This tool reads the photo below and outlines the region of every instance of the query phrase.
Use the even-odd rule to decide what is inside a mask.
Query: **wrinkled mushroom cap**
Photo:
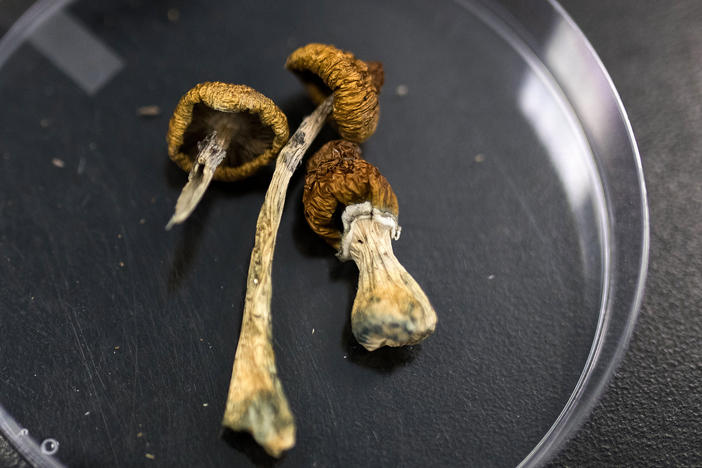
[[[214,130],[231,133],[226,157],[214,173],[214,180],[233,181],[248,177],[275,157],[288,140],[289,132],[286,115],[270,99],[250,87],[219,82],[205,82],[197,85],[187,92],[180,100],[170,120],[167,139],[169,157],[184,171],[189,172],[197,156],[199,143]]]
[[[319,104],[332,93],[334,93],[332,116],[337,125],[339,134],[345,139],[359,143],[364,141],[376,131],[379,115],[378,95],[384,79],[382,64],[378,62],[365,62],[355,58],[352,53],[343,51],[331,45],[313,43],[297,49],[287,58],[286,67],[297,75],[304,84],[314,103]]]
[[[339,208],[369,201],[373,207],[397,217],[399,211],[397,198],[389,183],[376,167],[361,158],[361,150],[357,144],[342,140],[334,140],[326,144],[315,153],[308,162],[303,196],[304,212],[306,219],[312,230],[334,248],[339,249],[342,235],[336,215]]]

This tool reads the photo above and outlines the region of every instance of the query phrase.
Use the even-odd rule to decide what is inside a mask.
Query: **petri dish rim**
[[[615,211],[620,216],[623,202],[608,191],[608,181],[616,177],[608,172],[608,165],[595,158],[596,170],[605,187],[603,194],[606,218],[603,224],[603,283],[602,299],[597,328],[587,360],[579,379],[564,408],[549,430],[520,464],[520,466],[538,466],[552,457],[568,438],[572,436],[589,414],[613,374],[625,351],[641,305],[648,263],[649,225],[645,185],[640,157],[633,132],[622,102],[610,77],[594,49],[575,23],[555,0],[550,0],[534,8],[534,17],[550,16],[551,22],[561,24],[572,40],[577,41],[589,55],[581,57],[607,86],[605,96],[617,111],[617,127],[611,131],[628,142],[628,151],[615,154],[619,162],[629,160],[625,167],[638,184],[631,186],[629,195],[640,203],[638,212],[630,207],[625,212],[632,218],[623,220],[633,229],[640,228],[636,245],[625,243],[618,229],[622,223],[621,216],[614,217]],[[552,68],[542,49],[548,37],[543,35],[544,31],[533,30],[529,15],[524,16],[524,8],[509,0],[452,0],[478,16],[522,54],[527,61],[536,63],[538,67],[549,75],[549,80],[565,97],[565,104],[573,104],[573,113],[580,115],[578,105],[568,98],[568,77],[552,73]],[[43,0],[34,4],[0,41],[0,65],[12,54],[22,39],[47,17],[71,2],[54,2]],[[25,454],[38,451],[38,446],[30,437],[22,438]],[[638,259],[638,263],[620,259],[624,250]],[[12,421],[9,415],[2,412],[4,422]],[[617,268],[617,275],[611,275],[611,268]],[[619,294],[609,293],[617,286]],[[623,294],[620,284],[626,284]],[[580,119],[580,123],[587,127],[587,123]],[[14,444],[20,443],[19,439],[13,439]],[[629,298],[626,304],[621,297]]]
[[[646,189],[641,160],[633,130],[622,101],[610,76],[594,48],[572,18],[556,0],[526,6],[511,0],[500,0],[493,2],[482,0],[452,0],[477,16],[513,47],[528,63],[536,68],[566,101],[576,115],[580,115],[578,105],[568,98],[568,88],[573,89],[573,76],[555,72],[545,50],[552,37],[543,30],[533,30],[534,24],[543,25],[543,16],[549,17],[551,25],[558,24],[561,34],[568,34],[570,40],[577,42],[585,55],[580,57],[589,69],[603,84],[604,97],[616,111],[616,127],[610,131],[626,142],[626,151],[608,155],[628,164],[624,165],[635,185],[630,186],[629,196],[638,203],[638,212],[635,207],[622,210],[626,200],[619,199],[608,190],[608,181],[615,180],[618,174],[612,173],[612,165],[597,159],[597,151],[592,152],[597,172],[604,189],[605,220],[602,227],[603,241],[603,288],[596,332],[585,365],[577,383],[563,409],[548,431],[518,466],[523,467],[541,466],[554,456],[582,425],[603,393],[625,353],[642,303],[648,266],[649,244],[649,218]],[[626,239],[621,232],[621,225],[638,232],[639,238]],[[619,219],[623,210],[631,218]],[[581,117],[578,122],[587,128],[587,124]],[[618,294],[611,293],[617,286]],[[524,22],[524,18],[537,20]],[[621,258],[632,253],[631,258]]]

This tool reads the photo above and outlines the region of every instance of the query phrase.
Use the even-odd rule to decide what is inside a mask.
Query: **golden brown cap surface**
[[[294,72],[301,79],[314,102],[319,105],[329,94],[334,93],[332,117],[337,125],[339,134],[345,139],[355,142],[363,142],[375,132],[379,116],[379,108],[378,95],[384,80],[383,70],[380,62],[365,62],[355,58],[352,53],[343,51],[331,45],[312,43],[297,49],[287,59],[286,68]]]
[[[170,120],[167,139],[169,157],[184,171],[189,172],[198,153],[198,143],[214,130],[232,135],[227,147],[227,155],[214,174],[214,180],[233,181],[248,177],[275,157],[288,140],[289,132],[286,115],[270,99],[248,86],[216,82],[205,82],[197,85],[187,92],[180,100]]]
[[[376,167],[361,158],[361,150],[357,144],[342,140],[334,140],[324,145],[308,160],[303,199],[305,217],[312,230],[320,236],[334,248],[339,249],[342,234],[337,217],[338,208],[369,201],[373,207],[397,216],[399,211],[397,198],[389,183]]]

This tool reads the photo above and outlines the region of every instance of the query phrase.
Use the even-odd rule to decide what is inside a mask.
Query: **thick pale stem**
[[[229,128],[224,127],[218,130],[214,130],[203,140],[197,143],[199,152],[188,176],[188,180],[177,200],[174,214],[164,229],[169,230],[176,224],[180,224],[188,218],[202,198],[213,177],[215,170],[222,162],[226,155],[226,149],[232,136]]]
[[[393,253],[391,241],[396,229],[386,216],[379,215],[376,209],[370,214],[355,217],[350,223],[349,228],[344,235],[349,254],[359,268],[359,280],[357,294],[353,305],[351,319],[352,331],[357,341],[370,351],[386,346],[394,347],[415,344],[420,342],[433,333],[437,320],[436,314],[423,290],[399,262]],[[352,209],[360,205],[352,205],[345,210]]]
[[[270,455],[277,457],[295,444],[295,430],[294,421],[277,374],[271,339],[272,331],[270,306],[272,291],[271,269],[277,233],[281,219],[289,180],[309,146],[319,132],[332,108],[332,97],[328,97],[310,116],[305,119],[278,156],[274,173],[268,189],[257,221],[255,241],[250,262],[242,324],[223,421],[223,425],[237,431],[249,431],[255,439]]]

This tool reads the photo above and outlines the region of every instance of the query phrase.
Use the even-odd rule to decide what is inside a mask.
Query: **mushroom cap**
[[[333,92],[334,98],[332,116],[337,125],[339,134],[345,139],[359,143],[364,141],[376,131],[379,115],[378,95],[384,80],[382,64],[378,62],[365,62],[354,57],[352,53],[343,51],[331,45],[312,43],[297,49],[287,59],[285,67],[292,71],[300,78],[314,102],[318,105]]]
[[[334,248],[339,249],[342,236],[337,212],[339,208],[369,201],[373,207],[397,217],[399,213],[397,198],[389,183],[376,167],[361,158],[361,149],[357,144],[342,140],[334,140],[325,144],[308,160],[303,197],[304,215],[312,230]]]
[[[226,158],[215,170],[214,179],[224,181],[232,181],[246,178],[271,161],[287,142],[289,135],[287,119],[285,115],[272,100],[248,86],[216,82],[205,82],[196,85],[181,98],[171,118],[167,135],[168,155],[183,171],[190,172],[198,152],[198,143],[214,130],[229,135]]]

